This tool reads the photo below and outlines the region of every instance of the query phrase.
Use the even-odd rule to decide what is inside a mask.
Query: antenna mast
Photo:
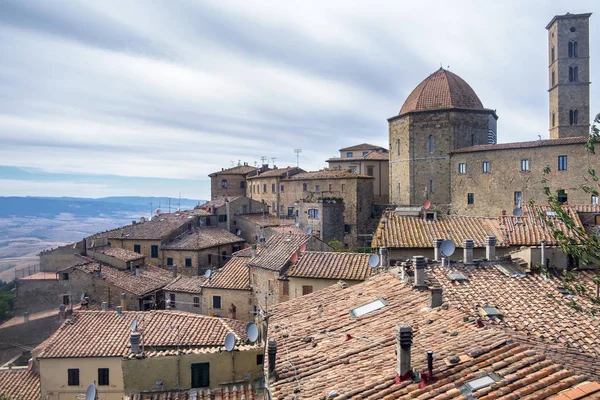
[[[276,157],[271,157],[271,159],[273,164],[273,168],[275,168],[275,163]]]
[[[267,157],[263,156],[261,156],[262,165],[264,165],[266,160],[267,160]]]
[[[294,153],[296,154],[297,162],[297,167],[299,167],[299,156],[301,152],[302,154],[302,149],[294,149]]]

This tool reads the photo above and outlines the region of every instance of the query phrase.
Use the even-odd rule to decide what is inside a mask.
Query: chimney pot
[[[102,302],[101,303],[101,310],[103,311],[107,311],[108,309],[108,303],[104,301]]]
[[[257,247],[254,243],[254,245],[252,245],[251,250],[251,254],[252,258],[255,258],[256,256],[257,251]]]
[[[116,309],[117,316],[118,315],[122,315],[122,308],[121,306],[117,306]]]
[[[496,241],[496,237],[494,236],[487,236],[485,241],[486,245],[486,257],[488,261],[492,261],[496,260],[495,251]]]
[[[139,332],[131,332],[130,337],[131,352],[134,354],[138,354],[139,352],[139,345],[141,341],[141,333]]]
[[[433,240],[434,254],[434,259],[437,263],[438,262],[441,260],[441,253],[440,249],[442,242],[443,244],[443,239],[441,238],[437,238]]]
[[[269,379],[274,378],[275,374],[276,365],[277,345],[276,341],[272,339],[271,338],[268,342],[267,350],[268,354],[268,360],[269,364],[268,367]]]
[[[427,355],[428,373],[428,378],[431,380],[433,377],[433,351],[427,351]]]
[[[414,283],[413,287],[419,289],[426,288],[425,281],[425,272],[426,264],[425,260],[423,256],[413,256],[414,276]]]
[[[411,372],[411,349],[413,336],[412,327],[407,324],[398,324],[396,327],[396,335],[397,369],[397,376],[402,380],[407,378]]]
[[[465,239],[463,242],[463,263],[467,265],[469,265],[473,264],[473,255],[474,241],[471,239]]]
[[[436,308],[441,306],[443,302],[443,296],[442,298],[443,291],[441,287],[436,287],[438,288],[431,288],[430,293],[430,307],[432,308]]]
[[[380,267],[387,269],[389,266],[388,250],[386,247],[382,247],[379,249],[380,257]]]

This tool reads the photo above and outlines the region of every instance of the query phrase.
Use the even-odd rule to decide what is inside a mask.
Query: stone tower
[[[585,136],[589,135],[589,89],[590,81],[589,58],[589,18],[592,13],[580,14],[568,14],[555,16],[546,27],[548,31],[549,83],[549,127],[551,139]]]
[[[390,186],[389,192],[391,204],[407,206],[419,206],[427,199],[442,211],[448,210],[451,202],[450,181],[450,151],[460,148],[495,143],[497,115],[494,110],[485,109],[473,89],[462,79],[454,73],[440,68],[417,86],[407,98],[398,115],[388,119],[389,134]]]

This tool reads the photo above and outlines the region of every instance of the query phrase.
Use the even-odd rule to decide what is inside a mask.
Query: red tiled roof
[[[21,281],[24,280],[57,280],[56,273],[57,272],[40,272],[27,276],[19,278],[17,279]]]
[[[93,260],[82,257],[84,263],[74,266],[73,268],[91,275],[97,275],[101,270],[101,277],[98,277],[122,289],[139,296],[155,291],[163,287],[171,281],[172,277],[171,273],[161,268],[146,264],[139,266],[140,276],[136,276],[134,271],[124,270],[107,265],[99,263]]]
[[[219,270],[212,271],[211,278],[207,279],[203,276],[178,276],[175,280],[164,287],[165,291],[183,292],[190,293],[201,293],[202,288],[211,288],[241,290],[250,290],[248,266],[246,266],[248,259],[244,257],[233,257]]]
[[[196,207],[202,208],[206,210],[210,207],[217,208],[224,206],[227,202],[231,202],[240,198],[244,196],[219,196],[212,200],[205,203],[200,206]]]
[[[331,158],[325,161],[329,162],[350,162],[360,160],[372,160],[389,161],[389,153],[386,149],[385,151],[371,151],[365,156],[361,156],[349,158],[343,157]]]
[[[247,174],[258,170],[258,168],[252,166],[246,165],[240,165],[234,167],[215,172],[208,175],[210,177],[215,177],[222,174],[235,175],[245,175]]]
[[[307,180],[330,179],[374,179],[374,177],[366,175],[356,174],[351,172],[347,170],[321,170],[319,171],[305,172],[286,178],[286,180]]]
[[[385,150],[387,153],[387,149],[383,148],[383,147],[370,144],[366,143],[362,143],[362,144],[352,146],[340,149],[339,151],[342,152],[347,151],[366,150],[364,151],[371,150]]]
[[[503,216],[499,217],[500,228],[508,243],[512,245],[540,245],[541,240],[545,240],[548,245],[558,245],[559,243],[553,236],[551,226],[539,216],[538,212],[546,213],[551,211],[551,207],[538,205],[534,206],[525,205],[523,208],[523,216],[518,217],[514,216]],[[550,216],[545,217],[553,224],[555,229],[558,229],[568,237],[573,236],[570,229],[556,217]],[[570,206],[562,206],[572,219],[576,227],[583,229],[582,224],[578,215],[574,208]]]
[[[550,139],[531,141],[494,144],[479,145],[457,149],[450,152],[453,154],[489,151],[514,149],[531,148],[550,146],[555,146],[577,144],[582,144],[587,143],[588,137],[572,137],[570,138],[566,138]]]
[[[217,348],[223,346],[223,341],[227,333],[232,332],[236,335],[238,345],[246,342],[245,323],[240,321],[213,317],[179,311],[152,310],[154,311],[125,311],[120,315],[113,311],[85,311],[73,313],[73,322],[66,321],[51,338],[40,358],[96,357],[120,357],[129,355],[129,346],[130,326],[135,319],[138,323],[138,330],[143,332],[143,341],[147,352],[154,348],[173,347],[207,347]]]
[[[590,204],[580,205],[574,204],[570,206],[573,207],[577,212],[582,213],[600,213],[600,205],[598,204]]]
[[[399,115],[403,115],[412,112],[419,111],[443,109],[455,109],[453,108],[465,109],[484,110],[483,106],[480,100],[472,88],[461,78],[457,75],[441,68],[433,73],[418,85],[411,93],[408,97],[400,110]]]
[[[91,251],[100,253],[108,256],[113,257],[126,262],[133,261],[145,258],[145,256],[141,254],[124,249],[116,247],[110,246],[104,246],[102,247],[98,247],[90,249]]]
[[[298,261],[290,269],[288,276],[293,277],[315,278],[324,279],[363,280],[370,276],[373,270],[368,264],[368,260],[371,254],[336,252],[312,252],[306,251],[300,257]]]
[[[251,383],[240,383],[227,385],[222,384],[217,388],[207,389],[209,388],[172,392],[146,392],[131,394],[124,397],[124,400],[201,400],[230,399],[234,400],[239,398],[248,400],[260,398],[256,390]]]
[[[41,396],[40,387],[40,380],[39,375],[27,369],[10,369],[6,370],[0,370],[0,396],[6,396],[7,398],[25,400],[39,400]]]
[[[185,232],[162,247],[163,249],[172,250],[197,250],[230,244],[243,243],[245,240],[223,229],[215,227],[197,227]]]
[[[425,220],[421,217],[403,216],[393,211],[386,211],[378,225],[372,243],[372,247],[405,248],[432,248],[434,238],[451,239],[459,248],[465,239],[473,239],[475,247],[485,247],[485,239],[489,234],[497,237],[497,246],[507,246],[508,244],[500,231],[497,219],[480,217],[438,216],[437,222]]]
[[[501,328],[493,326],[477,328],[474,322],[454,306],[427,309],[429,293],[416,291],[389,273],[382,273],[354,286],[343,288],[337,285],[276,305],[270,316],[269,337],[276,340],[279,350],[275,369],[278,378],[269,384],[274,398],[298,396],[302,398],[326,398],[332,390],[338,393],[337,398],[390,399],[403,398],[444,399],[465,398],[460,389],[466,382],[487,373],[494,372],[500,376],[500,381],[472,393],[473,397],[490,399],[508,395],[542,399],[585,382],[585,378],[559,366],[527,347],[511,341]],[[412,365],[418,373],[427,371],[426,350],[434,351],[434,375],[438,381],[420,388],[418,383],[407,381],[395,384],[396,368],[396,324],[408,323],[413,327]],[[378,299],[384,299],[388,305],[357,318],[352,317],[348,311]],[[444,360],[450,356],[460,357],[463,361],[455,365],[447,364]]]
[[[274,234],[267,240],[266,245],[262,246],[260,251],[255,258],[248,260],[248,265],[274,270],[280,270],[286,266],[292,255],[300,250],[301,246],[307,243],[313,236],[309,235],[287,234]]]
[[[260,173],[260,174],[247,178],[250,179],[254,179],[272,177],[277,177],[281,178],[285,177],[289,175],[305,172],[305,171],[297,167],[290,167],[288,168],[282,168],[274,169]]]

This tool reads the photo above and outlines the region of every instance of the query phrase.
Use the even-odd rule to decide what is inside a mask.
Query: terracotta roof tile
[[[286,180],[307,180],[330,179],[373,179],[375,178],[367,175],[357,174],[351,172],[347,170],[321,170],[319,171],[315,171],[302,173],[286,178]]]
[[[340,149],[339,151],[342,152],[348,151],[363,150],[367,151],[368,150],[383,150],[387,151],[388,150],[383,147],[366,143],[362,143],[362,144],[352,146]]]
[[[301,251],[301,247],[307,243],[313,236],[309,235],[285,234],[274,234],[267,240],[266,245],[261,246],[261,251],[257,253],[256,257],[249,260],[248,265],[274,270],[281,270],[287,263],[293,254]]]
[[[224,169],[220,171],[214,172],[208,175],[210,177],[215,177],[222,174],[237,175],[246,175],[250,173],[254,172],[258,170],[258,168],[252,166],[246,165],[241,165],[233,167],[226,169]]]
[[[245,240],[223,229],[215,227],[194,227],[194,228],[183,233],[179,236],[161,247],[164,249],[171,250],[199,250],[229,244],[236,244],[245,242]]]
[[[570,206],[573,207],[577,212],[582,213],[600,213],[600,204],[592,204],[580,205],[574,204]]]
[[[349,162],[359,160],[380,160],[385,161],[389,160],[389,154],[388,150],[382,150],[380,151],[371,151],[365,156],[353,156],[352,158],[338,157],[328,159],[327,162]]]
[[[233,332],[238,340],[238,344],[244,343],[247,339],[244,322],[222,318],[217,318],[196,314],[177,311],[154,310],[152,311],[125,311],[120,315],[113,311],[83,311],[74,313],[72,322],[66,321],[51,338],[45,349],[41,354],[40,358],[89,357],[118,357],[130,355],[129,346],[130,326],[135,319],[138,323],[138,330],[143,332],[146,351],[150,352],[157,348],[172,347],[183,346],[191,348],[222,348],[224,338],[227,333]],[[177,326],[178,330],[168,328],[173,326]]]
[[[26,369],[10,369],[6,370],[0,370],[0,396],[5,396],[8,398],[26,400],[39,400],[41,396],[40,387],[40,377],[35,373]]]
[[[289,175],[305,172],[305,171],[297,167],[290,167],[288,168],[281,168],[269,170],[248,178],[249,179],[254,179],[272,177],[276,177],[283,178]]]
[[[441,68],[433,73],[418,85],[411,93],[408,97],[400,110],[399,115],[403,115],[411,112],[442,109],[471,109],[480,110],[484,109],[480,100],[474,91],[462,78],[451,72]]]
[[[574,144],[583,144],[587,142],[588,138],[586,137],[572,137],[570,138],[548,139],[543,140],[507,143],[483,145],[480,145],[462,148],[450,151],[453,154],[488,151],[514,149],[531,148],[550,146],[556,146]]]
[[[26,280],[57,280],[56,273],[57,272],[40,272],[27,276],[19,278],[18,279],[19,281]]]
[[[373,268],[369,267],[368,260],[371,254],[336,252],[312,252],[306,251],[300,257],[298,261],[289,270],[288,277],[299,277],[325,279],[360,280],[364,280],[371,275]]]
[[[179,276],[173,281],[164,287],[165,291],[183,292],[192,293],[201,293],[202,288],[212,288],[242,290],[250,290],[248,267],[246,265],[249,259],[242,257],[233,257],[219,270],[212,271],[210,280],[202,276]]]
[[[139,260],[145,258],[145,256],[141,254],[124,249],[116,247],[110,246],[105,246],[101,247],[96,247],[89,250],[96,252],[127,262]]]
[[[372,247],[405,248],[433,248],[433,239],[440,238],[453,240],[459,248],[465,239],[473,239],[475,247],[485,247],[485,239],[489,234],[497,237],[497,246],[503,247],[508,245],[500,230],[497,219],[480,217],[438,216],[437,221],[425,220],[421,217],[404,216],[392,211],[386,211],[379,223],[372,242]]]
[[[155,291],[163,287],[172,280],[172,276],[170,272],[160,268],[151,265],[145,264],[139,267],[140,275],[137,277],[133,271],[119,269],[81,256],[83,262],[73,268],[91,275],[95,275],[99,279],[103,279],[117,287],[139,296]],[[97,275],[101,272],[101,276]]]
[[[510,340],[501,328],[493,326],[478,329],[462,311],[452,306],[427,310],[429,293],[416,291],[401,282],[392,273],[382,273],[354,286],[342,288],[337,285],[277,305],[271,312],[269,337],[276,340],[279,350],[276,368],[277,378],[269,384],[274,398],[297,396],[304,398],[325,398],[334,389],[340,398],[385,399],[409,398],[432,399],[463,399],[462,386],[468,381],[490,372],[501,373],[501,381],[472,393],[475,398],[498,398],[520,390],[521,397],[527,394],[540,399],[583,382],[585,378],[546,360],[544,356]],[[395,325],[408,322],[413,328],[412,365],[418,372],[425,372],[427,364],[425,350],[434,351],[434,375],[438,380],[423,387],[409,380],[396,384]],[[388,305],[357,318],[351,318],[349,310],[368,303],[382,297]],[[463,357],[457,365],[447,364],[443,361],[450,355]]]
[[[264,212],[266,213],[258,213],[240,214],[235,217],[250,222],[260,227],[274,226],[287,225],[293,225],[295,220],[287,219],[282,219],[278,217],[271,214]]]
[[[169,392],[157,392],[159,393],[146,392],[131,394],[123,398],[126,400],[204,400],[227,399],[259,399],[258,393],[251,383],[240,383],[232,385],[226,385],[222,384],[217,388],[193,389],[185,391]]]

